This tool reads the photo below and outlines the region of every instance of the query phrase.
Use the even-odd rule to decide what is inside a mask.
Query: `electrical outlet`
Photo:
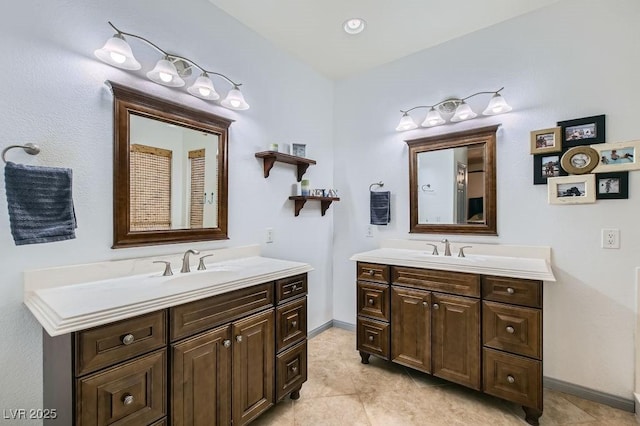
[[[607,249],[620,249],[620,233],[619,229],[602,229],[602,236],[601,247]]]
[[[366,233],[366,237],[371,238],[373,237],[373,225],[368,225],[367,228]]]
[[[273,243],[273,228],[266,228],[266,237],[265,239],[266,243]]]

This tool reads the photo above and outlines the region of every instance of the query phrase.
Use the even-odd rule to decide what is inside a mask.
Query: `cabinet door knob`
[[[368,272],[370,276],[374,276],[375,275],[375,271],[372,269],[371,268]]]
[[[370,305],[374,305],[374,300],[375,299],[372,298],[368,299],[369,306]]]
[[[122,400],[124,405],[131,405],[134,401],[134,397],[130,394],[124,394]]]
[[[125,345],[129,345],[134,342],[135,338],[132,334],[126,334],[122,339],[122,343]]]
[[[436,310],[440,309],[439,308],[439,304],[435,303],[433,305],[433,309]]]
[[[369,337],[368,335],[368,340],[372,342],[374,340],[374,336],[370,335]]]
[[[424,307],[428,307],[428,302],[424,301],[422,303]]]
[[[508,326],[507,325],[506,330],[509,334],[513,334],[515,331],[514,327],[510,326]]]
[[[297,366],[292,366],[291,369],[292,372],[295,373],[296,373],[298,369]]]
[[[297,291],[298,289],[296,285],[294,284],[292,287],[292,291]]]
[[[514,288],[508,287],[507,289],[507,293],[511,295],[513,295],[515,292]]]
[[[231,341],[228,339],[227,339],[223,341],[223,345],[225,348],[229,348],[231,345]]]
[[[242,336],[243,335],[240,335],[236,336],[236,341],[240,343],[241,343],[243,339]]]
[[[513,376],[509,375],[508,374],[507,379],[508,383],[512,384],[515,383],[515,378]]]
[[[297,327],[297,320],[296,322],[295,320],[291,322],[291,328],[293,328]]]

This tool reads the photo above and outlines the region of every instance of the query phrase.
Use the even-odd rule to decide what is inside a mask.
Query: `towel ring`
[[[384,185],[384,184],[381,180],[380,182],[371,184],[369,187],[369,191],[371,192],[372,191],[372,187],[376,186],[381,187],[385,186]]]
[[[39,154],[40,150],[39,146],[36,145],[32,143],[28,143],[24,145],[12,145],[7,147],[3,150],[1,155],[2,157],[2,161],[6,164],[7,160],[6,162],[5,156],[8,151],[15,148],[22,148],[26,153],[31,155],[35,155]]]

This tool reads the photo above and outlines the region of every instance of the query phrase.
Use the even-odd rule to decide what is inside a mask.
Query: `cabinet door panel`
[[[425,372],[431,372],[431,358],[430,354],[431,336],[430,312],[431,292],[407,289],[400,287],[392,286],[391,302],[392,306],[391,337],[392,341],[391,348],[392,361],[418,369]]]
[[[225,326],[202,334],[197,337],[172,345],[172,389],[171,394],[172,422],[174,426],[188,425],[193,426],[227,425],[231,422],[231,395],[230,391],[231,377],[231,355],[230,326]]]
[[[164,416],[166,412],[166,349],[137,359],[77,380],[76,395],[76,425],[94,425],[99,426],[116,424],[121,426],[147,424]]]
[[[267,311],[236,322],[232,325],[233,347],[233,379],[232,414],[234,425],[246,424],[255,418],[274,404],[274,368],[275,360],[274,343],[275,339],[274,326],[274,308]]]
[[[480,364],[480,300],[470,298],[432,293],[432,341],[433,375],[479,390],[481,377]]]

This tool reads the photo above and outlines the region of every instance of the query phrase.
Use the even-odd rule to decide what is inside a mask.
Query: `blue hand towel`
[[[20,245],[52,242],[75,238],[76,221],[72,197],[72,169],[24,165],[7,162],[5,169],[5,183],[11,232],[16,245]]]
[[[370,191],[370,224],[375,225],[387,225],[390,221],[390,197],[391,195],[389,191]]]

